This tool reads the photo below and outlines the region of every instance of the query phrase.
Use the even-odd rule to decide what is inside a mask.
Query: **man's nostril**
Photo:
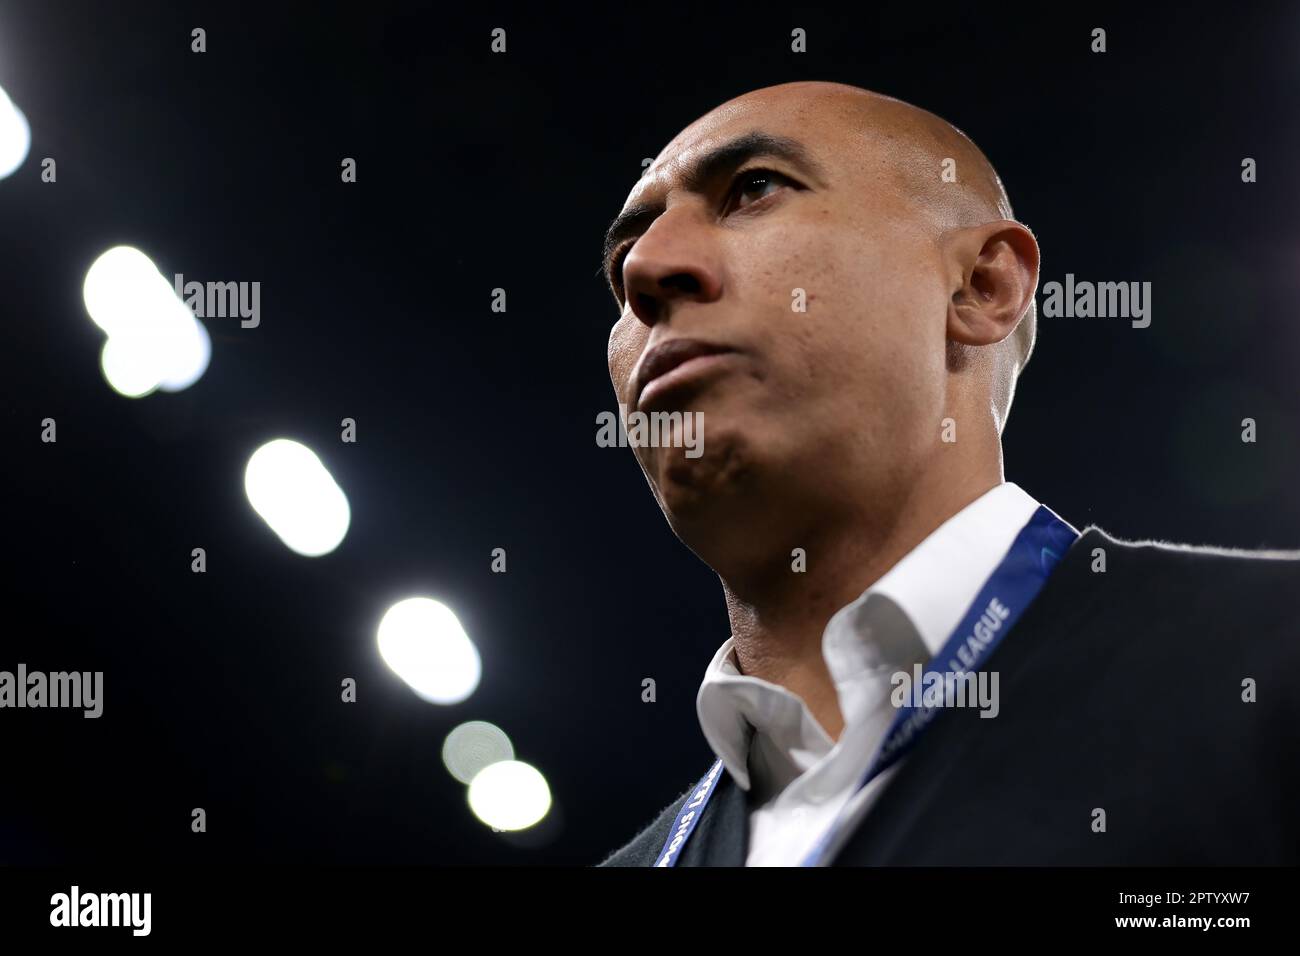
[[[636,293],[636,299],[637,305],[634,311],[644,321],[652,323],[657,319],[658,301],[654,296],[644,293]]]
[[[699,280],[688,272],[679,272],[663,278],[660,284],[666,288],[679,290],[688,294],[698,294],[701,288]]]

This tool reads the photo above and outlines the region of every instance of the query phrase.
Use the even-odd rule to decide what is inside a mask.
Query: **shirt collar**
[[[875,583],[859,599],[839,613],[849,612],[874,592],[891,598],[904,610],[924,642],[930,656],[937,654],[1015,539],[1039,507],[1039,503],[1014,483],[1002,483],[984,494],[941,525]]]
[[[859,597],[832,615],[823,635],[823,652],[839,693],[846,724],[864,718],[863,707],[859,707],[862,673],[876,666],[911,666],[903,657],[932,658],[944,644],[979,591],[1040,504],[1015,484],[1002,482],[944,522]],[[697,712],[704,735],[733,778],[744,789],[750,788],[749,765],[754,734],[762,734],[762,764],[785,763],[788,777],[808,768],[832,748],[834,743],[797,696],[775,684],[739,672],[733,653],[734,641],[728,637],[709,663],[697,696]]]

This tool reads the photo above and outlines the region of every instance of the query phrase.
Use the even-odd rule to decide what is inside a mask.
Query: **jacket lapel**
[[[728,772],[724,771],[702,817],[683,852],[679,866],[744,867],[748,852],[749,819],[748,793],[739,786]]]

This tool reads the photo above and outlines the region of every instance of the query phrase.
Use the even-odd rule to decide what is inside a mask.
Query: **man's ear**
[[[945,243],[953,291],[950,300],[947,319],[947,336],[949,340],[972,346],[992,345],[1008,337],[1030,305],[1038,283],[1039,251],[1035,238],[1025,226],[1012,220],[1000,220],[952,232]]]

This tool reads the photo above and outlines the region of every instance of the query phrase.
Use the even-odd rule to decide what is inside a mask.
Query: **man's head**
[[[630,410],[703,412],[704,455],[692,459],[679,447],[637,448],[637,456],[677,534],[716,568],[712,550],[731,548],[737,523],[754,522],[756,508],[795,504],[809,511],[848,511],[904,501],[910,487],[939,470],[1001,469],[999,440],[1019,372],[1032,349],[1038,250],[1032,234],[1016,221],[999,178],[977,146],[945,121],[908,104],[839,83],[799,82],[754,91],[716,108],[675,136],[635,185],[607,243],[612,288],[623,312],[609,335],[608,362],[615,393]],[[943,441],[946,418],[954,422],[956,443]],[[643,390],[646,380],[676,365]]]

